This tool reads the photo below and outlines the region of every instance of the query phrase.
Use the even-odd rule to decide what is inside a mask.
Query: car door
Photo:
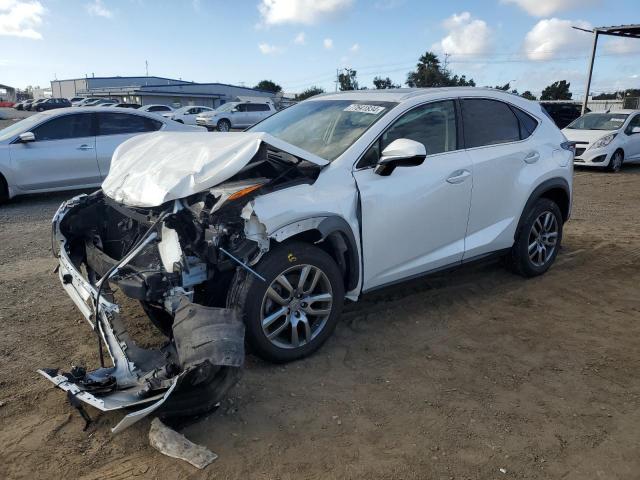
[[[640,159],[640,133],[633,133],[633,128],[640,128],[640,114],[635,114],[630,120],[624,132],[626,136],[626,143],[624,146],[625,154],[625,158],[631,160],[636,160]]]
[[[249,113],[248,114],[247,104],[238,104],[230,113],[230,118],[233,128],[242,128],[246,127],[250,125],[248,117]]]
[[[459,150],[456,105],[452,99],[417,106],[397,119],[380,137],[357,164],[354,176],[360,193],[363,255],[364,289],[369,289],[460,262],[463,256],[472,187],[472,163],[464,149]],[[373,167],[387,145],[401,137],[424,143],[428,156],[420,166],[396,168],[390,176],[376,175]]]
[[[522,110],[496,99],[476,98],[466,98],[461,100],[465,145],[473,163],[474,181],[466,243],[465,260],[513,246],[514,232],[529,191],[528,179],[540,176],[546,162],[553,154],[550,147],[532,135],[538,124],[537,120]]]
[[[97,116],[97,130],[96,143],[97,161],[102,179],[106,178],[108,173],[112,155],[117,147],[126,140],[142,133],[150,132],[159,130],[164,124],[160,121],[141,115],[119,112],[100,112],[96,114]]]
[[[208,110],[200,107],[191,107],[191,108],[187,110],[183,116],[182,120],[183,120],[184,124],[193,125],[197,124],[196,123],[196,117],[204,111]]]
[[[100,174],[96,159],[93,113],[73,113],[57,116],[39,125],[31,130],[35,137],[35,141],[23,143],[15,142],[10,146],[10,154],[17,185],[21,190],[41,190],[68,187],[82,187],[100,184]]]

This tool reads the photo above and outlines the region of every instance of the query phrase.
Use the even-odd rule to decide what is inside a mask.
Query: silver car
[[[274,104],[266,102],[262,103],[252,102],[230,102],[222,105],[215,110],[204,113],[196,117],[196,124],[204,127],[211,131],[216,130],[222,132],[227,132],[234,128],[247,128],[263,120],[276,112]]]
[[[100,185],[108,173],[112,155],[116,148],[127,139],[145,132],[164,131],[192,131],[203,130],[198,127],[182,125],[157,115],[121,108],[106,109],[99,107],[87,107],[82,109],[72,108],[57,109],[33,115],[0,131],[0,202],[22,194],[96,187]]]

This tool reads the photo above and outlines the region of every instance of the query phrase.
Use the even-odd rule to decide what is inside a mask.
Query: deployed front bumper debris
[[[240,370],[244,359],[244,325],[235,309],[211,308],[192,303],[188,292],[176,291],[178,306],[171,336],[160,349],[147,349],[139,347],[130,336],[120,315],[120,308],[105,291],[108,283],[143,251],[158,241],[158,229],[152,226],[136,243],[135,247],[97,281],[90,282],[81,272],[82,261],[78,259],[77,248],[70,248],[68,240],[59,229],[63,218],[76,208],[85,206],[87,196],[79,196],[63,204],[53,218],[54,245],[59,253],[58,275],[64,288],[100,339],[100,344],[106,345],[112,364],[89,372],[77,367],[66,373],[54,368],[41,368],[38,372],[72,397],[102,411],[125,409],[131,411],[111,430],[116,434],[163,406],[167,407],[172,397],[178,396],[182,406],[189,391],[209,381],[224,369]],[[233,380],[216,383],[218,390],[231,388],[238,374],[222,375]],[[224,393],[216,390],[213,395],[220,398]],[[204,403],[208,399],[195,399]]]

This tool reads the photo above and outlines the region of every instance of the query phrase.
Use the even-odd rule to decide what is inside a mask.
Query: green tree
[[[507,83],[501,86],[496,86],[493,88],[497,90],[508,91],[510,88],[510,82]]]
[[[557,81],[552,84],[548,86],[542,91],[540,99],[543,100],[570,100],[572,97],[572,93],[569,91],[570,87],[570,83],[565,80]]]
[[[306,99],[320,94],[325,93],[324,89],[314,86],[305,90],[300,93],[295,95],[295,97],[294,97],[296,101],[302,101]]]
[[[455,86],[474,86],[476,85],[473,79],[467,80],[465,75],[460,76],[451,74],[449,70],[441,65],[439,58],[432,52],[428,51],[420,57],[415,71],[410,72],[407,76],[406,85],[410,87],[432,87]]]
[[[274,82],[270,80],[262,80],[254,87],[253,88],[261,90],[269,91],[270,92],[277,93],[282,91],[282,87]]]
[[[390,78],[388,77],[384,78],[376,76],[373,80],[373,83],[376,89],[383,89],[400,88],[400,85],[394,84]]]
[[[357,71],[349,68],[345,68],[338,76],[339,88],[342,91],[354,90],[358,90]]]
[[[524,92],[523,92],[521,96],[526,99],[531,100],[537,100],[537,97],[534,95],[528,90]]]

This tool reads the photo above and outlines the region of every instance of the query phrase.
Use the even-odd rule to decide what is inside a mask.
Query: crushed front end
[[[201,413],[211,408],[236,381],[244,360],[244,326],[239,308],[227,306],[229,293],[242,274],[259,276],[252,268],[269,248],[269,241],[261,224],[247,205],[254,196],[315,179],[317,166],[295,165],[262,149],[255,161],[226,182],[197,193],[153,207],[138,207],[115,201],[100,190],[90,195],[81,195],[63,203],[53,218],[53,249],[59,260],[58,274],[62,285],[96,334],[96,347],[99,351],[100,367],[91,371],[76,367],[69,372],[49,368],[38,370],[41,374],[67,393],[73,405],[83,402],[103,411],[122,409],[133,410],[112,431],[118,432],[159,408],[182,415]],[[135,342],[125,320],[132,303],[140,306],[148,318],[166,338],[162,345],[145,349]]]

